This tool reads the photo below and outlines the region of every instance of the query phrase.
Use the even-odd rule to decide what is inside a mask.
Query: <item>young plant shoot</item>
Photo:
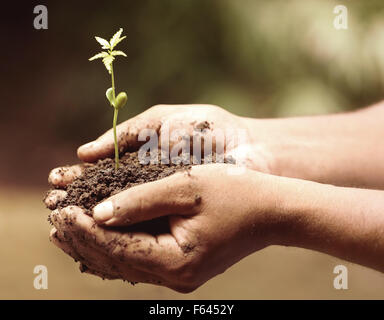
[[[107,89],[106,96],[110,104],[114,108],[113,125],[114,142],[115,152],[115,170],[119,169],[119,149],[116,130],[117,123],[118,111],[126,104],[127,100],[127,94],[124,92],[120,92],[116,97],[115,90],[114,73],[113,66],[113,62],[116,56],[122,56],[126,57],[126,55],[123,51],[115,50],[114,49],[126,36],[121,36],[123,29],[121,28],[112,37],[109,42],[102,38],[96,36],[95,38],[102,48],[106,50],[99,53],[90,58],[89,57],[89,62],[97,59],[101,59],[105,66],[107,70],[111,76],[111,88]]]

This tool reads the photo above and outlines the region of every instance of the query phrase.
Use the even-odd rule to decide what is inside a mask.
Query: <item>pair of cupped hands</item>
[[[80,270],[108,279],[121,279],[133,282],[151,283],[168,287],[179,292],[191,292],[211,278],[223,272],[230,266],[251,253],[277,242],[269,214],[272,205],[268,200],[269,155],[253,142],[252,137],[247,137],[245,145],[224,146],[226,155],[242,154],[242,159],[247,168],[240,174],[229,174],[228,167],[234,165],[218,163],[193,166],[189,171],[182,171],[160,180],[132,187],[107,199],[93,209],[93,216],[86,215],[81,208],[74,206],[54,210],[49,216],[54,226],[49,236],[52,242],[81,264]],[[192,136],[197,123],[206,121],[211,124],[209,130],[241,129],[249,133],[247,119],[236,116],[216,106],[206,105],[158,105],[117,126],[120,151],[139,149],[143,142],[138,141],[138,135],[141,129],[152,129],[162,135],[162,126],[166,121],[170,126],[169,130],[182,129]],[[66,196],[65,186],[82,174],[84,164],[78,164],[73,166],[53,169],[49,175],[49,182],[57,188],[45,200],[48,207],[54,208],[56,203]],[[110,130],[96,140],[78,148],[78,158],[86,163],[113,156],[114,151],[113,134]],[[118,228],[161,217],[168,217],[170,233],[156,236],[142,232],[128,232]]]

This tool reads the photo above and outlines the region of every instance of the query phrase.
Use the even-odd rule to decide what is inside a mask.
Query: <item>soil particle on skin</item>
[[[90,269],[86,266],[86,265],[81,263],[79,266],[79,269],[81,273],[83,273],[87,271],[88,270]]]
[[[196,125],[195,124],[195,129],[198,130],[210,129],[210,123],[207,121],[203,121],[201,122]]]
[[[195,197],[195,204],[197,204],[197,205],[201,203],[202,199],[202,197],[201,196],[196,194]]]
[[[194,245],[190,243],[185,243],[187,244],[183,244],[181,247],[182,250],[184,254],[188,254],[189,253],[194,249]]]

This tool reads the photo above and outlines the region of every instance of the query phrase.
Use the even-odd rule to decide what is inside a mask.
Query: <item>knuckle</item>
[[[201,196],[200,197],[199,186],[198,181],[192,177],[189,171],[181,172],[175,173],[172,179],[172,187],[169,188],[169,190],[172,190],[173,194],[174,203],[182,208],[187,210],[191,210],[195,208],[200,202]]]
[[[216,105],[210,104],[206,104],[204,107],[209,110],[209,109],[213,111],[222,110],[221,108]]]
[[[57,209],[53,210],[49,215],[49,221],[56,227],[58,224],[60,220],[59,221],[60,217],[60,211]]]
[[[167,106],[168,105],[161,104],[157,104],[155,105],[154,105],[147,110],[153,111],[156,111]]]
[[[142,195],[144,194],[138,193],[137,192],[132,195],[130,209],[134,208],[134,215],[130,214],[129,210],[128,212],[124,212],[124,214],[121,214],[119,218],[123,221],[126,220],[132,223],[134,222],[142,216],[146,209],[147,204],[148,200]]]

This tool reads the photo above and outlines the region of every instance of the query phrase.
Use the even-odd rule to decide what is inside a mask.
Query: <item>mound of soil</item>
[[[136,185],[164,178],[178,171],[189,170],[191,165],[184,165],[181,159],[174,159],[168,164],[140,164],[138,152],[126,153],[120,158],[120,166],[117,171],[114,167],[114,160],[109,158],[101,160],[94,164],[87,164],[82,175],[74,180],[72,183],[61,189],[67,190],[67,197],[57,203],[56,208],[63,208],[67,206],[74,205],[82,207],[89,215],[94,206],[105,199],[113,195]],[[214,154],[204,158],[210,162],[215,162],[216,157]],[[234,158],[230,158],[225,161],[227,163],[234,163]],[[190,163],[194,163],[191,158]]]
[[[67,196],[55,205],[58,209],[73,205],[83,208],[87,214],[91,214],[92,208],[105,199],[128,188],[144,183],[161,179],[171,175],[178,171],[189,170],[191,165],[185,165],[178,159],[174,159],[168,164],[141,164],[137,152],[124,154],[120,159],[120,166],[118,170],[114,169],[115,164],[113,159],[103,159],[94,164],[86,164],[82,175],[78,177],[71,183],[62,189],[66,190]],[[157,235],[170,232],[168,217],[162,217],[130,226],[117,228],[114,230],[119,230],[124,233],[138,231]],[[204,163],[215,162],[215,155],[211,155],[205,159]],[[80,268],[82,272],[87,269],[87,261],[81,261]],[[225,161],[227,163],[234,163],[234,158],[230,158]],[[192,158],[189,163],[194,163]],[[188,246],[184,250],[190,250]],[[134,285],[136,282],[129,281]],[[51,207],[48,209],[56,209]]]
[[[113,159],[108,159],[99,160],[95,165],[86,165],[83,175],[77,178],[64,189],[67,191],[68,196],[57,204],[58,209],[71,205],[75,205],[81,207],[87,211],[92,210],[94,206],[103,200],[130,187],[140,184],[157,180],[169,176],[177,171],[190,169],[190,165],[176,164],[167,165],[163,164],[148,164],[144,165],[139,162],[138,154],[135,152],[133,153],[126,153],[120,160],[119,170],[114,169],[115,164]]]

